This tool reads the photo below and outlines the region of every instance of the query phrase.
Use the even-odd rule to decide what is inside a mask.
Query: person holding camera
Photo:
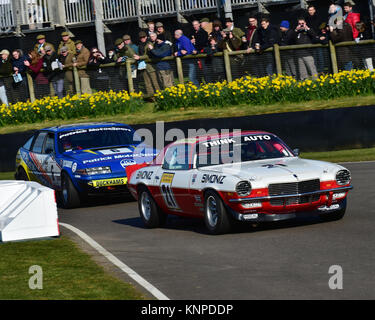
[[[296,50],[297,54],[298,67],[300,80],[304,80],[310,77],[317,78],[318,72],[316,67],[314,58],[312,55],[312,51],[308,49],[300,49]],[[293,37],[295,44],[300,45],[305,45],[314,43],[317,36],[315,32],[307,25],[305,18],[298,18],[298,23],[293,33]]]
[[[111,63],[111,60],[104,55],[97,47],[93,47],[90,52],[90,57],[87,65],[90,72],[89,74],[90,76],[91,87],[98,91],[105,90],[109,87],[109,76],[105,68],[102,68],[101,65]]]

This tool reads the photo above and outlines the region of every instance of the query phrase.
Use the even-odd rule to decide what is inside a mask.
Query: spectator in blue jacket
[[[191,42],[187,37],[183,35],[183,31],[179,29],[175,31],[175,35],[177,51],[173,54],[177,57],[179,57],[192,54],[196,54],[198,52],[197,51],[194,46]],[[189,59],[191,60],[186,60],[189,68],[189,78],[192,83],[197,86],[199,86],[199,83],[197,79],[197,72],[196,68],[197,66],[195,59]]]
[[[155,38],[155,44],[148,43],[148,47],[151,58],[156,58],[161,59],[172,55],[171,46],[165,42],[163,36],[159,37],[154,33],[150,33],[150,38],[153,39]],[[159,77],[163,84],[164,88],[171,87],[174,85],[174,78],[173,71],[169,62],[160,60],[156,64],[158,72]]]

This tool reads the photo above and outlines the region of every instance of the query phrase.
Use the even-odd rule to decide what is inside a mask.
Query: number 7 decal
[[[160,183],[161,192],[163,196],[165,202],[168,208],[173,209],[179,209],[172,190],[172,184],[174,177],[175,173],[164,173],[161,179],[161,185]]]

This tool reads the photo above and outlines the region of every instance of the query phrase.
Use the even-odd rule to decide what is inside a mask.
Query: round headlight
[[[250,195],[252,189],[251,184],[247,181],[242,181],[238,183],[236,187],[236,192],[239,196],[244,197]]]
[[[349,184],[351,180],[351,176],[350,171],[346,170],[340,170],[336,175],[336,181],[338,185],[345,185]]]

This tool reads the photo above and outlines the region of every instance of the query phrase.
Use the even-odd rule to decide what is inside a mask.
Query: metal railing
[[[48,6],[48,0],[20,0],[21,23],[24,25],[29,25],[42,24],[50,21]]]
[[[6,33],[11,31],[15,26],[15,21],[13,15],[13,5],[11,1],[12,0],[0,0],[0,32],[2,32]]]
[[[0,0],[0,33],[6,32],[18,26],[15,24],[30,25],[31,29],[39,28],[42,23],[52,23],[53,16],[65,17],[65,22],[67,26],[74,25],[85,24],[94,22],[93,0]],[[188,14],[191,12],[200,12],[204,13],[205,10],[215,10],[218,6],[223,4],[222,0],[100,0],[102,4],[105,23],[129,19],[133,20],[145,17],[160,16],[175,16],[178,14]],[[258,0],[225,0],[231,3],[234,8],[244,6],[257,6]],[[282,2],[286,0],[263,0],[262,3],[267,5],[273,3]],[[62,1],[62,7],[56,5],[55,1]]]
[[[93,16],[92,1],[90,0],[64,0],[66,20],[66,25],[88,23],[92,22],[94,18]]]
[[[176,13],[175,2],[172,0],[139,0],[139,5],[138,3],[139,8],[140,16],[146,16],[159,15]]]
[[[210,9],[218,7],[217,6],[217,1],[215,0],[179,0],[180,4],[180,11],[182,12],[186,12],[194,10]]]
[[[119,20],[127,18],[133,18],[137,17],[137,6],[136,1],[132,0],[102,0],[103,6],[104,21],[112,21]]]

